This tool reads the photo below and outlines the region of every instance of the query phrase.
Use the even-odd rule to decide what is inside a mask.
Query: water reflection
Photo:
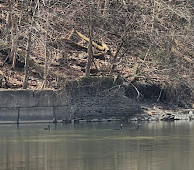
[[[60,124],[56,125],[51,124],[51,131],[44,131],[45,124],[27,125],[19,125],[19,128],[15,125],[0,125],[0,170],[14,170],[23,169],[32,170],[36,169],[47,170],[92,170],[143,170],[178,170],[193,169],[194,165],[193,158],[194,160],[194,131],[193,122],[185,121],[179,121],[175,122],[141,122],[141,126],[137,129],[137,123],[133,123],[123,124],[123,131],[112,130],[121,126],[118,122],[102,123],[72,124],[64,125]]]

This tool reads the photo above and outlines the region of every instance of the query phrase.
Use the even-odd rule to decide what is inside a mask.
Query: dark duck
[[[50,125],[47,126],[49,127],[44,128],[44,130],[50,130]]]

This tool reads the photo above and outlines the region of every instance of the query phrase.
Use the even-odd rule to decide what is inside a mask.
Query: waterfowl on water
[[[123,126],[124,125],[120,124],[120,130],[122,130]]]
[[[49,127],[44,128],[44,130],[50,130],[50,125],[47,126]]]
[[[138,124],[136,128],[137,129],[139,129],[141,125],[142,124]]]
[[[123,126],[124,125],[120,124],[120,128],[112,129],[115,130],[122,130]]]

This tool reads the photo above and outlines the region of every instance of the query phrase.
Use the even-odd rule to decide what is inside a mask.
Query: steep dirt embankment
[[[85,119],[89,120],[96,119],[102,120],[100,119],[122,119],[126,120],[132,116],[137,114],[141,114],[142,112],[139,102],[135,98],[134,96],[126,96],[126,90],[127,90],[126,86],[122,84],[122,81],[116,81],[111,77],[93,77],[91,78],[84,78],[80,81],[69,82],[66,86],[67,94],[69,96],[71,107],[74,113],[74,117],[77,119]]]

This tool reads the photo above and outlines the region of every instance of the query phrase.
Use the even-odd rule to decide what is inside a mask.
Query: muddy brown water
[[[60,124],[56,125],[51,124],[51,131],[45,130],[44,129],[48,124],[25,124],[17,126],[18,125],[0,125],[0,170],[194,170],[194,121],[186,121],[164,122],[141,122],[141,126],[137,128],[137,122],[123,123],[123,130],[118,130],[120,126],[120,122],[92,123],[68,124]]]

